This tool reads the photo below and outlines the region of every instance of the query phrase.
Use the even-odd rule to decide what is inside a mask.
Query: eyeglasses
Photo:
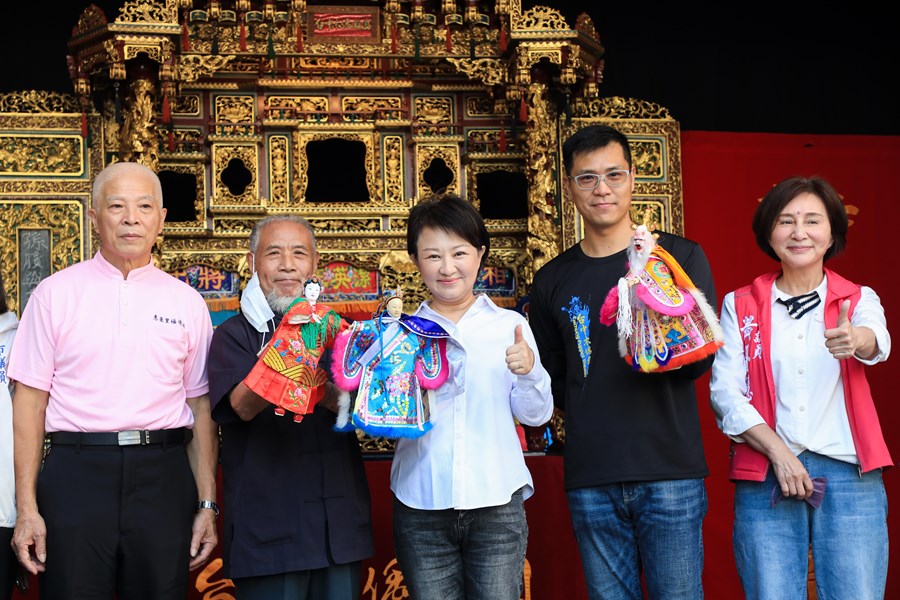
[[[577,187],[582,190],[593,190],[597,188],[601,182],[605,182],[609,188],[617,188],[622,186],[628,181],[631,171],[627,169],[611,170],[603,174],[587,173],[571,177],[574,180]]]

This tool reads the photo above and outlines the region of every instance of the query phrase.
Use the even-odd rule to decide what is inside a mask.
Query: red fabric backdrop
[[[900,162],[900,137],[751,134],[682,132],[683,187],[686,235],[702,244],[711,263],[719,298],[760,274],[778,266],[757,248],[751,229],[752,214],[763,195],[780,180],[791,175],[809,176],[820,175],[829,180],[843,197],[851,219],[846,252],[830,261],[828,265],[853,281],[872,287],[880,296],[886,312],[889,327],[899,340],[900,299],[890,273],[881,263],[894,233],[890,229],[900,218],[900,193],[894,179]],[[707,485],[710,509],[704,527],[706,596],[710,598],[741,598],[731,544],[733,489],[727,478],[728,441],[718,430],[708,403],[708,377],[698,382],[705,449],[711,472]],[[889,375],[899,360],[896,355],[887,362],[867,370],[887,442],[895,462],[900,461],[900,411]],[[900,560],[896,551],[891,553],[886,598],[900,598]],[[884,472],[889,502],[900,502],[900,472],[894,469]],[[896,509],[889,512],[889,536],[894,543],[900,543],[900,518]]]

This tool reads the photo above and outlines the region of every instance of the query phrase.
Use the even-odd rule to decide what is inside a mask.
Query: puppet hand
[[[513,345],[507,348],[506,353],[506,360],[507,366],[512,373],[518,375],[525,375],[531,372],[534,365],[534,354],[527,342],[522,335],[522,324],[516,326]]]

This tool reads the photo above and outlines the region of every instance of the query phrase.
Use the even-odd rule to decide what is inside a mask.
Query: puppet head
[[[323,287],[321,282],[317,276],[311,276],[304,281],[304,296],[310,304],[315,305],[315,304],[321,293]]]
[[[400,318],[403,308],[403,293],[401,288],[390,290],[386,290],[383,294],[382,299],[373,317],[386,313],[395,319]]]
[[[651,253],[656,246],[656,242],[657,234],[652,234],[645,225],[640,225],[635,227],[634,234],[630,245],[627,251],[630,269],[633,272],[643,270]]]

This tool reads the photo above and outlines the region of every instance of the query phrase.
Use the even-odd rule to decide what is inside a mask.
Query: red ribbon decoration
[[[505,127],[501,127],[499,135],[499,150],[501,153],[505,153],[507,149],[507,143]]]
[[[520,100],[519,121],[523,122],[527,122],[528,118],[528,112],[526,103],[524,97]]]
[[[296,35],[296,50],[298,53],[304,51],[302,29],[302,24],[298,22],[297,26]]]
[[[243,16],[240,23],[240,27],[239,46],[241,51],[247,51],[247,32],[245,22]]]
[[[169,127],[168,134],[168,152],[175,152],[175,139],[173,129]]]
[[[186,52],[190,51],[191,49],[188,26],[187,24],[188,16],[187,11],[185,11],[183,17],[182,30],[181,34],[182,50]]]
[[[169,96],[165,94],[162,101],[162,120],[165,125],[171,122],[171,112]]]
[[[452,32],[451,28],[448,24],[445,29],[446,33],[445,42],[445,47],[447,52],[452,52]]]
[[[392,24],[391,37],[391,53],[396,55],[398,47],[398,28],[395,20]]]
[[[82,137],[87,138],[88,136],[88,125],[87,114],[84,108],[81,114],[81,131]]]
[[[508,36],[506,28],[505,20],[501,16],[500,21],[499,44],[499,48],[502,53],[506,51],[508,46]]]

